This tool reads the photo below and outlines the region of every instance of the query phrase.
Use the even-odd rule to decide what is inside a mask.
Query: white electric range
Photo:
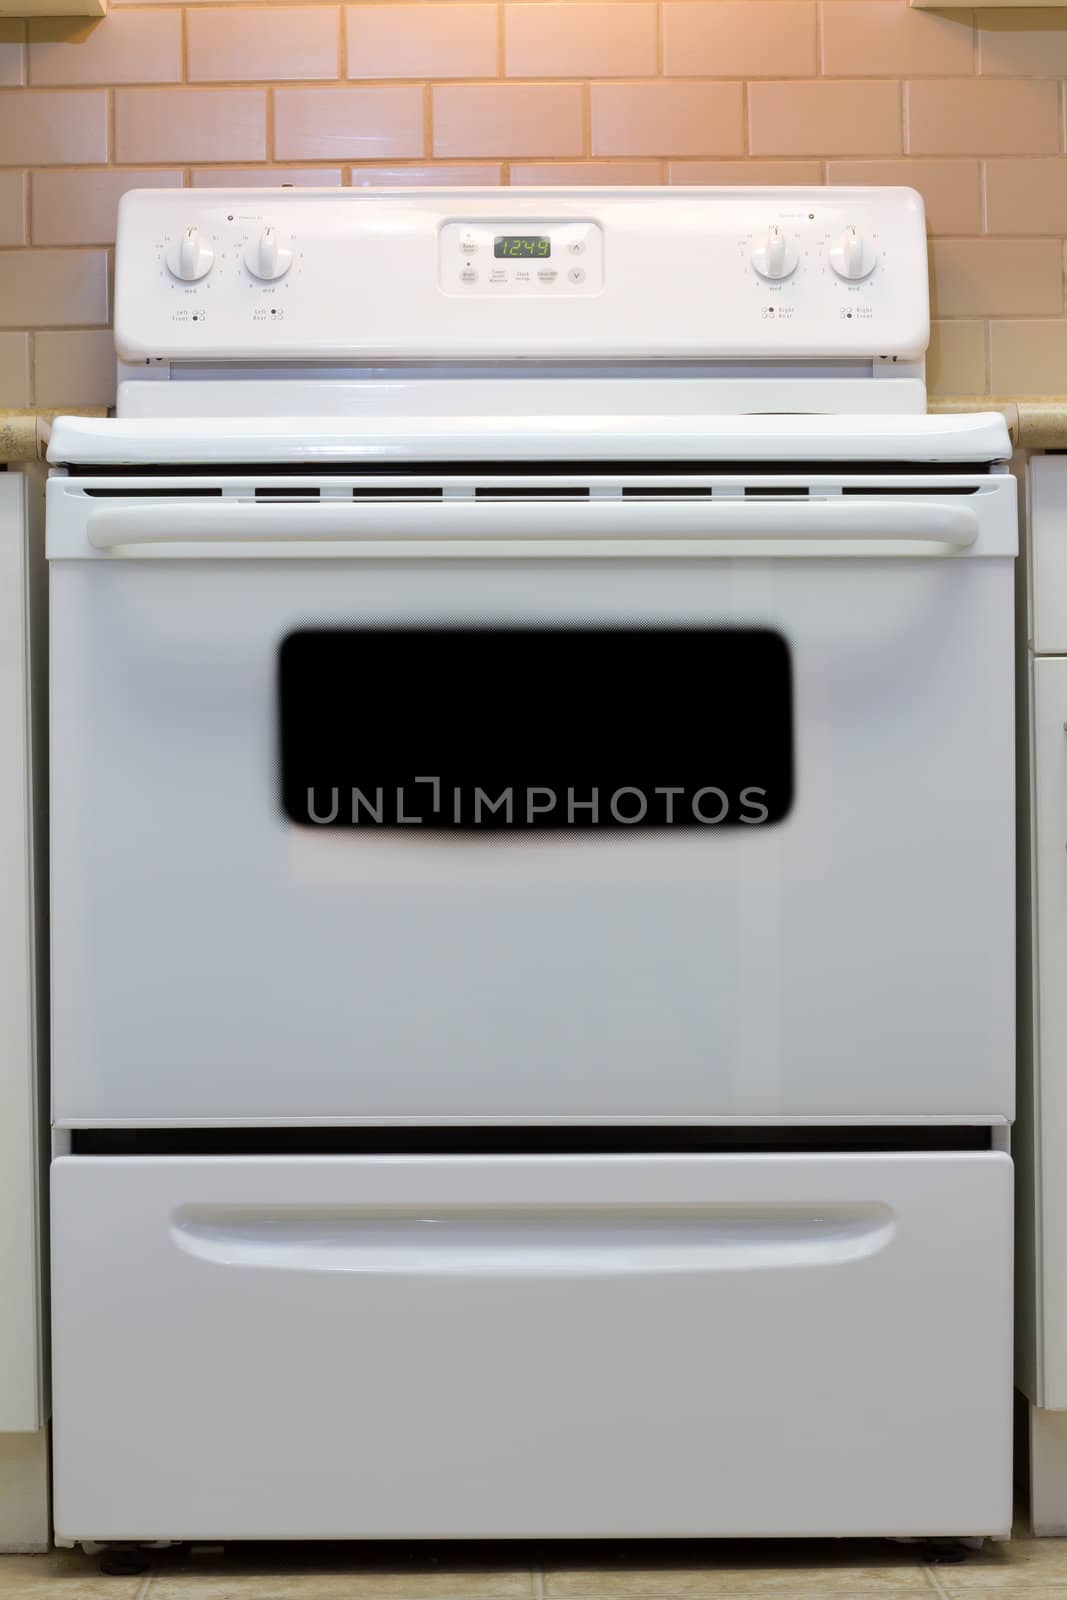
[[[51,441],[53,1165],[56,1527],[68,1540],[1002,1533],[1010,1524],[1010,1122],[1013,1110],[1013,576],[1017,504],[1002,417],[925,415],[926,259],[921,200],[909,190],[134,192],[122,201],[117,252],[118,417],[58,421]]]

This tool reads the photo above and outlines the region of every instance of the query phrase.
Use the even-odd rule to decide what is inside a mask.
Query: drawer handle
[[[535,1276],[682,1273],[832,1265],[869,1257],[887,1246],[895,1232],[894,1211],[884,1203],[816,1205],[672,1207],[628,1206],[391,1208],[373,1207],[184,1206],[172,1217],[172,1235],[180,1250],[221,1266],[428,1276]]]

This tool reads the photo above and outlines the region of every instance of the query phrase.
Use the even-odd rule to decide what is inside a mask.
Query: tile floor
[[[921,1547],[875,1542],[673,1544],[655,1547],[558,1546],[515,1549],[458,1547],[366,1546],[183,1548],[154,1554],[150,1568],[142,1574],[116,1575],[101,1572],[101,1559],[66,1550],[43,1556],[0,1556],[0,1600],[760,1600],[904,1600],[921,1596],[949,1600],[1067,1600],[1067,1540],[1035,1540],[1021,1527],[1011,1542],[969,1551],[961,1564],[924,1563]]]

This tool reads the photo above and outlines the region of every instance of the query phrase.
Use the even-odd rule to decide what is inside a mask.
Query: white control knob
[[[755,245],[752,252],[752,264],[761,276],[770,280],[780,280],[790,275],[797,267],[798,255],[796,250],[778,225],[771,225],[764,239]]]
[[[876,255],[873,247],[855,227],[850,224],[830,249],[830,261],[833,271],[840,277],[847,280],[858,280],[868,276],[876,264]]]
[[[257,240],[246,249],[244,259],[249,270],[256,278],[266,281],[278,280],[288,271],[292,261],[292,251],[287,240],[283,238],[273,226],[266,226]]]
[[[184,281],[196,281],[204,277],[211,269],[214,259],[214,253],[210,246],[204,242],[197,227],[191,226],[183,231],[178,241],[167,250],[165,259],[169,271],[176,277]]]

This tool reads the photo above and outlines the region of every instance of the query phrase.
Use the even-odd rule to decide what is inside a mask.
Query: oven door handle
[[[726,498],[658,501],[633,499],[507,500],[444,499],[434,502],[224,499],[152,502],[149,491],[144,502],[94,506],[87,518],[87,540],[96,551],[132,555],[160,547],[195,547],[190,553],[210,555],[212,545],[241,546],[240,554],[278,555],[275,546],[458,543],[535,544],[647,542],[657,548],[676,540],[694,547],[769,541],[790,544],[921,545],[959,552],[974,544],[980,527],[975,508],[956,499],[941,501],[913,497],[841,496],[815,500]]]

